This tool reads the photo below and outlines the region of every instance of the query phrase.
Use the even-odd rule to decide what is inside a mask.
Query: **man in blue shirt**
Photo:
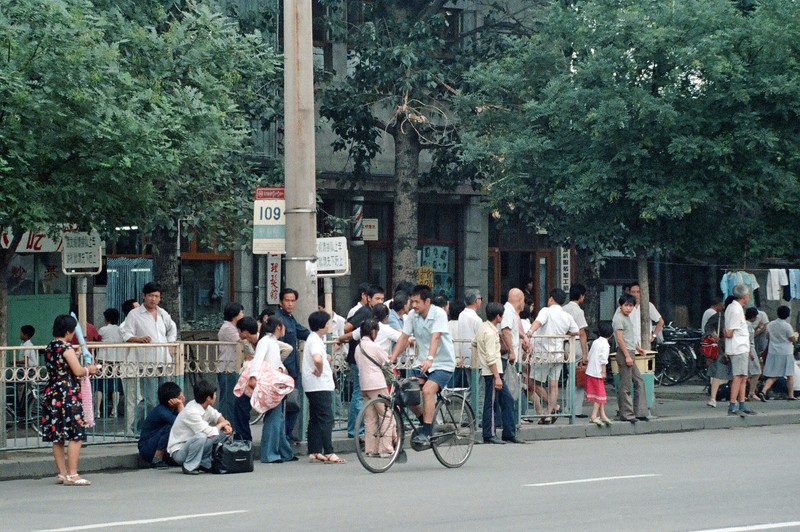
[[[295,389],[302,394],[302,387],[300,377],[298,359],[298,341],[307,339],[309,335],[309,330],[298,323],[293,315],[299,292],[290,288],[283,288],[280,292],[280,303],[276,315],[283,320],[285,327],[285,334],[279,340],[292,346],[292,352],[283,362],[289,375],[295,380]],[[294,427],[300,412],[287,412],[285,420],[287,437],[292,441],[298,441],[293,434]]]
[[[171,429],[178,414],[184,408],[185,398],[179,385],[174,382],[168,381],[159,386],[157,393],[159,405],[149,413],[142,426],[138,446],[140,456],[154,468],[162,469],[167,467],[166,458],[166,451]]]
[[[432,293],[430,287],[423,285],[416,285],[412,291],[410,300],[413,308],[408,317],[391,357],[392,363],[405,350],[412,334],[416,340],[417,350],[417,359],[414,364],[413,375],[419,379],[422,385],[423,407],[411,407],[415,414],[422,417],[422,430],[413,438],[412,443],[426,446],[430,445],[431,427],[435,408],[436,394],[448,384],[455,369],[455,350],[449,330],[448,317],[444,310],[432,304]]]

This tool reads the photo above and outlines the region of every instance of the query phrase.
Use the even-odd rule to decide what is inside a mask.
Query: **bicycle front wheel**
[[[431,447],[436,457],[443,466],[450,468],[456,468],[462,466],[470,456],[474,444],[475,432],[475,419],[471,408],[463,396],[455,393],[438,401],[432,425]]]
[[[373,473],[381,473],[387,471],[393,464],[402,449],[404,433],[404,427],[398,412],[393,407],[392,403],[387,398],[379,397],[367,402],[358,414],[355,426],[365,426],[364,442],[356,441],[356,454],[363,467]]]

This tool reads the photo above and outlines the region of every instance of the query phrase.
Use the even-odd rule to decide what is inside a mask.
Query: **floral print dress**
[[[80,383],[78,378],[73,375],[64,356],[66,350],[72,348],[71,344],[58,340],[54,340],[47,347],[45,351],[45,363],[48,374],[48,381],[42,397],[42,405],[41,426],[43,441],[48,442],[56,442],[68,440],[82,440],[85,436],[82,403],[80,397]]]

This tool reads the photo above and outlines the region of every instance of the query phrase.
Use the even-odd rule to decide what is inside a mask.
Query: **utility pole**
[[[299,296],[294,315],[298,322],[306,326],[309,314],[317,309],[315,140],[315,129],[312,30],[312,0],[284,0],[284,51],[285,159],[286,238],[286,286],[298,290]]]

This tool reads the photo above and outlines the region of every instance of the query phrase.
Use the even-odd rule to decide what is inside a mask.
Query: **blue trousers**
[[[514,415],[514,399],[504,381],[502,390],[495,390],[494,385],[494,376],[484,376],[485,393],[482,420],[482,434],[484,438],[490,438],[495,436],[494,402],[497,398],[501,408],[502,423],[503,427],[502,436],[505,439],[511,439],[515,437],[516,433],[516,427]]]
[[[230,418],[233,429],[242,439],[252,441],[252,436],[249,421],[250,423],[251,405],[250,400],[251,398],[243,394],[241,397],[234,397],[233,406],[233,416]]]
[[[232,392],[240,376],[236,373],[225,372],[216,374],[219,388],[217,397],[219,398],[218,409],[226,419],[231,420],[233,416],[233,410],[236,397]]]
[[[283,462],[291,460],[294,456],[293,451],[285,432],[284,419],[283,403],[266,412],[263,421],[260,451],[260,462],[267,463]]]
[[[168,442],[171,428],[171,425],[166,425],[161,427],[158,431],[153,434],[146,440],[140,440],[138,443],[138,448],[140,456],[149,463],[152,463],[156,451],[160,450],[166,452]]]
[[[347,432],[349,438],[355,437],[356,430],[355,425],[356,419],[363,405],[363,400],[360,387],[359,372],[357,365],[353,364],[351,367],[351,372],[353,384],[351,400],[349,406]],[[362,426],[358,428],[359,435],[364,435],[364,427]]]

